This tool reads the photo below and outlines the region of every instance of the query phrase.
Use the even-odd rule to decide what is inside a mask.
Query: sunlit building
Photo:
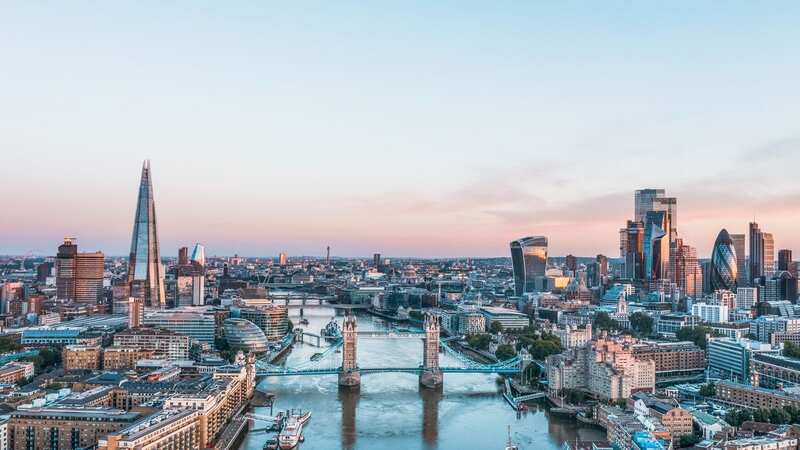
[[[546,237],[542,236],[533,236],[515,240],[510,243],[510,247],[514,277],[515,289],[515,295],[520,296],[525,293],[536,291],[535,285],[537,277],[544,277],[547,263],[547,253],[548,241]]]
[[[165,307],[165,289],[163,269],[160,254],[153,191],[149,161],[145,161],[142,168],[141,178],[137,201],[128,267],[128,283],[130,287],[130,296],[143,298],[145,306],[160,308]]]

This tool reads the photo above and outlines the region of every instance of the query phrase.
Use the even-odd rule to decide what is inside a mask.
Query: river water
[[[564,441],[604,438],[604,431],[592,428],[578,427],[574,420],[551,416],[545,407],[532,402],[530,411],[518,415],[503,399],[496,375],[478,374],[446,374],[442,391],[420,389],[417,375],[396,373],[363,374],[359,390],[339,390],[336,375],[321,376],[270,377],[261,381],[258,389],[276,394],[275,411],[296,408],[312,411],[312,420],[304,427],[305,442],[300,445],[300,450],[376,450],[426,450],[503,449],[507,438],[507,426],[511,425],[512,437],[521,449],[542,450],[558,449]],[[412,367],[420,365],[422,360],[422,341],[411,339],[360,339],[356,348],[360,367]],[[311,322],[306,326],[299,325],[299,308],[290,307],[290,318],[296,325],[316,334],[337,313],[331,308],[306,308],[303,315]],[[286,361],[289,366],[307,361],[312,355],[322,350],[309,344],[296,344]],[[364,313],[358,315],[358,331],[387,330],[393,325]],[[272,434],[256,431],[247,435],[240,450],[261,450],[264,443]],[[444,366],[458,366],[457,360],[440,353],[440,364]],[[341,364],[341,352],[331,356],[335,365]],[[269,408],[256,408],[256,413],[269,414]],[[254,429],[263,428],[264,423],[256,422]],[[342,315],[336,317],[341,326]]]

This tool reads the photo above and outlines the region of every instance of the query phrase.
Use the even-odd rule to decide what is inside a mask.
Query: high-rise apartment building
[[[145,161],[142,168],[140,184],[133,230],[128,270],[128,282],[130,286],[130,296],[143,298],[146,307],[163,308],[166,302],[163,270],[161,261],[151,174],[149,161]]]
[[[748,273],[746,261],[746,252],[745,248],[746,244],[746,238],[744,234],[729,234],[732,241],[736,256],[737,275],[736,278],[737,286],[749,286]]]
[[[63,244],[59,246],[55,264],[56,270],[56,295],[59,300],[69,300],[74,302],[95,305],[103,298],[104,256],[102,252],[80,253],[74,238],[65,238]]]
[[[514,277],[515,289],[515,295],[520,296],[525,293],[535,292],[536,277],[544,277],[546,269],[548,240],[543,236],[532,236],[519,239],[511,242],[510,247]]]

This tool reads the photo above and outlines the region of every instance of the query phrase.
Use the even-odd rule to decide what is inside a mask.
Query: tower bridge
[[[346,316],[342,328],[342,337],[330,345],[327,349],[310,360],[290,367],[274,366],[264,361],[257,362],[259,376],[304,376],[337,375],[339,385],[349,387],[360,386],[361,376],[369,374],[393,372],[418,374],[421,387],[434,388],[443,384],[443,373],[492,373],[513,375],[520,374],[525,363],[518,357],[493,364],[482,364],[451,348],[448,339],[440,340],[440,326],[436,317],[427,313],[422,332],[402,332],[392,331],[388,332],[358,331],[355,316]],[[358,338],[376,339],[421,339],[423,343],[423,360],[421,365],[406,367],[359,367],[357,359]],[[444,367],[440,366],[439,355],[440,348],[458,361],[459,365]],[[335,365],[332,357],[340,348],[342,356],[341,365]]]

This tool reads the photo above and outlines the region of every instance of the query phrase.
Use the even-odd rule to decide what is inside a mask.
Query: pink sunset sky
[[[797,3],[771,8],[745,3],[720,9],[714,4],[626,4],[626,13],[600,12],[591,5],[525,4],[513,7],[444,5],[245,5],[197,9],[183,5],[48,5],[22,1],[0,13],[3,69],[0,73],[0,187],[0,254],[54,254],[63,236],[76,236],[81,249],[123,256],[129,249],[140,167],[143,159],[151,158],[162,255],[175,255],[179,246],[205,243],[208,254],[273,255],[323,255],[327,244],[337,256],[507,256],[509,240],[528,235],[548,235],[551,255],[618,255],[618,231],[632,215],[634,189],[663,188],[678,199],[678,234],[706,257],[720,229],[743,234],[753,218],[775,236],[776,248],[800,249],[800,59],[800,34],[789,8],[800,9]]]

